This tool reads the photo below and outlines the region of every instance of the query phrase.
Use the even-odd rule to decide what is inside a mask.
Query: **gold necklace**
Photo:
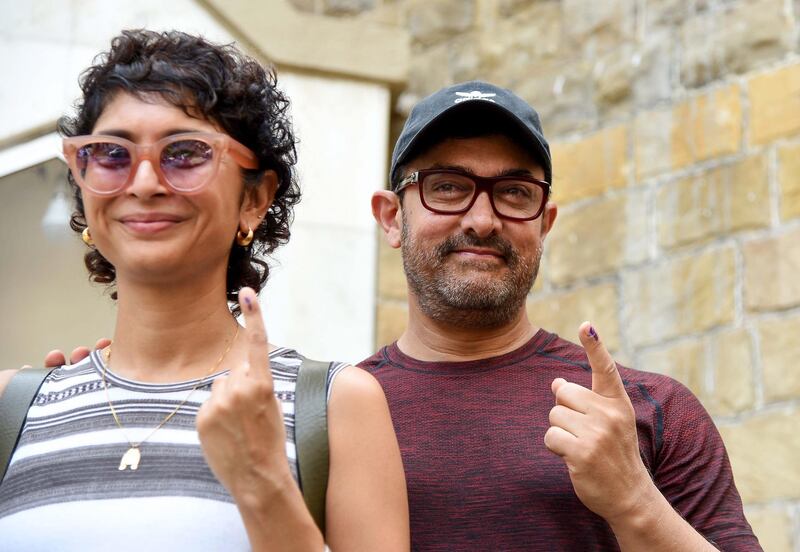
[[[217,370],[237,339],[240,327],[238,323],[233,337],[222,354],[209,372],[198,381],[183,400],[144,438],[135,443],[130,439],[120,421],[109,394],[106,378],[106,365],[110,368],[111,356],[111,344],[104,351],[104,361],[101,373],[104,390],[114,421],[125,437],[130,446],[122,457],[118,470],[123,471],[129,467],[133,470],[137,470],[141,459],[140,446],[166,424],[186,403],[197,389]]]

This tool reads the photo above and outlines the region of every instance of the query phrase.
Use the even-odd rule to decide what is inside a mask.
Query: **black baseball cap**
[[[440,90],[422,100],[413,107],[397,141],[392,156],[389,176],[390,182],[394,181],[398,167],[419,153],[419,146],[425,142],[424,137],[446,120],[456,114],[473,115],[477,112],[487,115],[500,117],[499,121],[510,123],[517,132],[518,139],[523,140],[522,146],[529,146],[544,170],[546,182],[551,182],[552,172],[552,164],[549,145],[543,133],[538,113],[526,102],[511,91],[483,81],[470,81],[451,86]]]

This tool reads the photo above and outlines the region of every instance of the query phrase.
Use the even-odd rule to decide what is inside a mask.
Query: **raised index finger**
[[[615,362],[601,340],[596,330],[590,322],[584,322],[579,328],[579,338],[586,351],[592,373],[592,391],[606,397],[615,398],[627,395]]]
[[[272,379],[269,369],[269,349],[267,336],[260,307],[255,293],[249,286],[241,289],[238,295],[239,303],[245,320],[245,334],[248,351],[247,356],[250,368],[249,373],[252,377]]]

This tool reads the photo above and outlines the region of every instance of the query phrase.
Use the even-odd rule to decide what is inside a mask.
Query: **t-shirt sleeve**
[[[653,468],[653,477],[657,486],[676,510],[699,532],[722,551],[759,551],[761,547],[743,513],[742,502],[734,483],[732,470],[724,444],[716,427],[711,418],[699,401],[686,387],[677,382],[670,381],[674,389],[663,401],[663,440]]]

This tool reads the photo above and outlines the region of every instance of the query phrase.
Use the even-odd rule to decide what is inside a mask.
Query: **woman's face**
[[[244,194],[241,168],[228,153],[221,158],[215,178],[199,191],[190,195],[177,194],[161,180],[148,160],[140,162],[128,187],[118,195],[104,198],[84,191],[83,196],[86,219],[97,249],[115,266],[119,285],[131,281],[164,285],[176,279],[216,278],[224,285],[229,253],[238,228],[256,228],[271,199],[274,183],[268,177],[258,192]],[[98,119],[91,134],[120,136],[141,145],[151,144],[165,137],[186,132],[222,132],[219,128],[207,120],[190,117],[183,110],[153,96],[146,102],[121,91],[113,97]]]

